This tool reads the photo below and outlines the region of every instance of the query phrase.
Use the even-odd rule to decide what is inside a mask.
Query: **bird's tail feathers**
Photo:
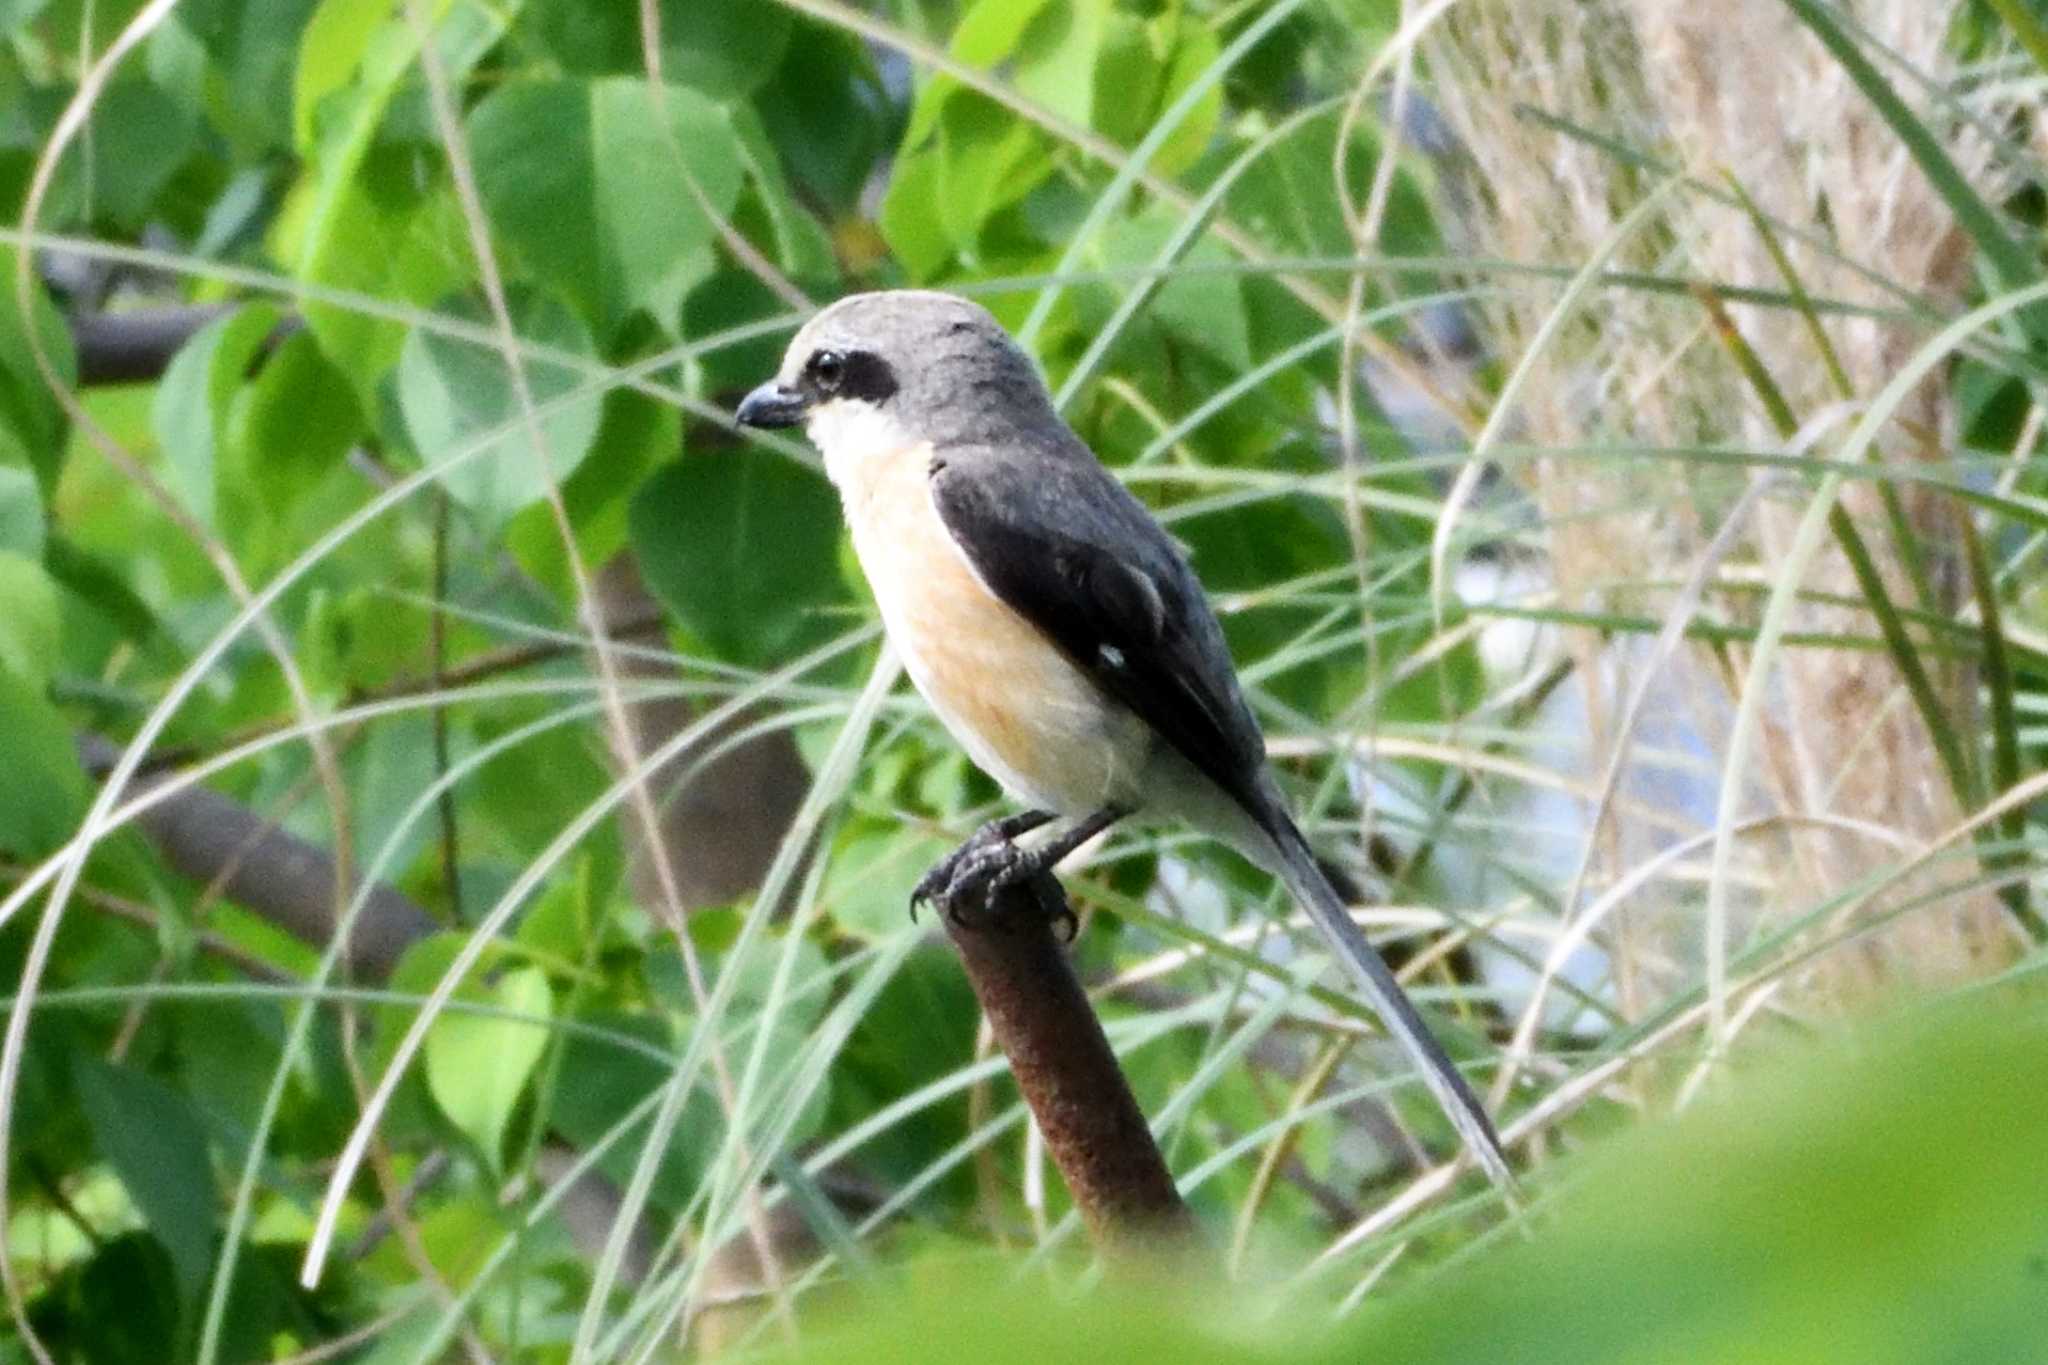
[[[1510,1197],[1518,1190],[1496,1131],[1478,1098],[1447,1055],[1321,869],[1301,832],[1284,810],[1274,807],[1256,814],[1277,852],[1278,873],[1359,985],[1390,1034],[1416,1064],[1422,1078],[1480,1167]]]

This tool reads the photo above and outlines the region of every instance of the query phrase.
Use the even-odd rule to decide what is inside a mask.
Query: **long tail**
[[[1385,1026],[1417,1065],[1422,1078],[1481,1168],[1512,1199],[1519,1191],[1496,1132],[1481,1103],[1430,1030],[1321,870],[1297,825],[1275,802],[1255,815],[1279,852],[1279,874],[1356,980]]]

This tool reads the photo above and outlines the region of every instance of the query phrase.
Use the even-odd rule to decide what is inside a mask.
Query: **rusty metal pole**
[[[1185,1243],[1195,1226],[1094,1012],[1056,936],[1048,907],[1065,907],[1064,894],[1049,874],[1038,883],[1009,888],[988,911],[957,922],[942,914],[973,989],[1095,1244],[1106,1254]]]

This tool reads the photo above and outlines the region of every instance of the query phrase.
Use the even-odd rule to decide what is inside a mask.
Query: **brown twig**
[[[1056,937],[1045,907],[1065,904],[1057,883],[1048,875],[1039,882],[1001,891],[987,915],[956,922],[942,915],[992,1031],[1096,1245],[1107,1253],[1185,1240],[1195,1226],[1097,1018]]]
[[[208,788],[195,786],[143,813],[136,822],[175,871],[206,883],[226,874],[221,890],[304,943],[323,946],[333,937],[335,860],[331,853],[280,828],[246,806]],[[374,884],[351,930],[348,961],[357,979],[384,980],[406,948],[439,927],[431,915],[399,891],[381,882]],[[95,773],[107,771],[118,756],[118,747],[101,737],[86,734],[77,741],[86,768]],[[141,778],[130,789],[138,792],[163,779]]]

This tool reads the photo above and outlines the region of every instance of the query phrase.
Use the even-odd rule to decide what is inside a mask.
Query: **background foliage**
[[[2041,114],[2048,22],[2032,2],[1549,0],[897,0],[0,0],[0,661],[0,977],[13,983],[0,1066],[10,1359],[646,1359],[754,1348],[865,1359],[911,1332],[985,1354],[1189,1353],[1588,1360],[2017,1359],[2042,1297],[2040,789],[2048,692]],[[1121,833],[1074,874],[1078,963],[1230,1284],[1204,1311],[1104,1289],[946,945],[902,913],[916,874],[999,804],[896,679],[814,456],[799,442],[737,437],[725,416],[815,304],[892,284],[972,291],[1037,354],[1070,422],[1165,518],[1213,592],[1285,782],[1530,1170],[1533,1237],[1447,1159],[1450,1135],[1261,877],[1172,831]],[[1910,1022],[1865,1035],[1849,1022],[1905,996]]]

